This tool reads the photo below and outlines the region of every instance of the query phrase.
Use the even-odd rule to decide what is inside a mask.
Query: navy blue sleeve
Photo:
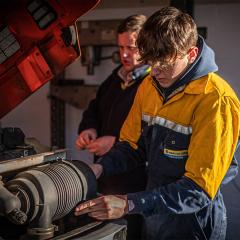
[[[199,210],[210,203],[212,201],[205,192],[197,185],[191,180],[185,177],[173,183],[168,184],[164,186],[148,191],[127,194],[129,200],[131,200],[135,207],[130,211],[130,214],[134,214],[138,213],[143,215],[148,216],[155,214],[188,214],[193,213]]]
[[[135,150],[126,142],[117,142],[114,146],[108,153],[98,160],[98,164],[99,162],[103,167],[103,174],[107,176],[117,175],[126,172],[130,171],[140,166],[146,165],[145,160],[145,153],[143,149],[139,148]]]

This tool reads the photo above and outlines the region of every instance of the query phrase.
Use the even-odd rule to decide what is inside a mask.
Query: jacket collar
[[[117,72],[118,76],[124,81],[128,81],[137,80],[139,78],[141,78],[147,75],[150,71],[150,66],[148,65],[142,65],[136,68],[132,71],[128,73],[127,73],[123,67],[123,66],[120,67]]]

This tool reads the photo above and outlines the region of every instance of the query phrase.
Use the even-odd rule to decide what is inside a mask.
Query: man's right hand
[[[79,149],[85,149],[88,144],[89,144],[97,138],[97,134],[96,129],[92,128],[91,129],[87,129],[81,132],[78,137],[76,141],[76,147]]]
[[[91,217],[95,218],[98,220],[102,220],[117,219],[122,217],[126,214],[128,213],[128,200],[126,195],[109,195],[107,196],[102,196],[95,199],[90,200],[80,204],[75,208],[75,215],[78,216],[86,213]]]

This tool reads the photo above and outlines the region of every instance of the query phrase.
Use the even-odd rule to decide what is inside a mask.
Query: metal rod
[[[34,166],[45,163],[56,161],[61,159],[62,160],[66,160],[66,151],[65,149],[63,150],[57,150],[43,153],[29,156],[25,157],[8,160],[0,162],[0,174],[1,174],[22,169],[29,167]]]

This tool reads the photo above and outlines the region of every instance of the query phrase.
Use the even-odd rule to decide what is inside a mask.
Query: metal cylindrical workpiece
[[[48,228],[53,220],[59,219],[69,213],[79,202],[95,196],[96,192],[96,180],[95,176],[89,167],[85,163],[78,161],[60,161],[55,163],[42,165],[20,173],[13,179],[6,184],[6,188],[12,193],[17,196],[21,204],[20,210],[27,215],[27,222],[30,222],[33,227],[44,228]]]

